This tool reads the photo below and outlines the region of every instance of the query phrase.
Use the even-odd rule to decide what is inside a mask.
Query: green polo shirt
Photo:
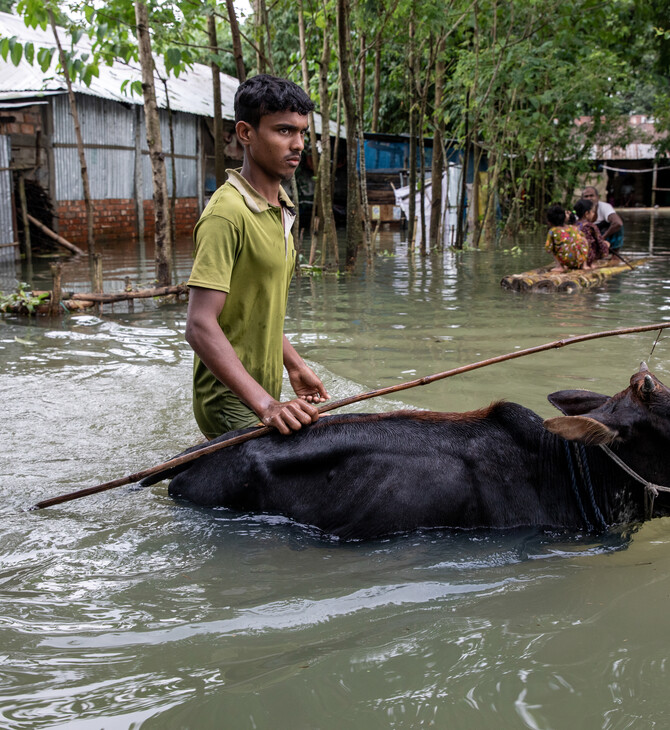
[[[227,292],[227,299],[217,321],[248,373],[275,399],[280,400],[283,375],[283,328],[289,288],[295,265],[295,251],[290,231],[294,218],[291,201],[280,187],[281,206],[273,206],[250,185],[237,171],[228,170],[228,181],[215,192],[202,214],[194,230],[195,251],[194,262],[188,285]],[[201,430],[208,438],[258,422],[258,417],[209,371],[196,355],[194,359],[193,394],[194,415]]]

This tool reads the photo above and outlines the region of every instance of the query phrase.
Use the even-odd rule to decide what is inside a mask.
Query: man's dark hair
[[[549,223],[553,226],[561,226],[566,224],[566,213],[564,208],[559,204],[552,204],[547,210],[546,216]]]
[[[587,199],[581,198],[575,203],[574,210],[575,213],[578,219],[582,219],[586,212],[590,211],[594,205],[593,201]]]
[[[314,110],[315,106],[304,90],[296,84],[289,80],[265,74],[260,74],[246,80],[238,87],[234,100],[235,122],[243,121],[249,123],[252,127],[257,128],[263,116],[282,111],[296,112],[305,115]]]

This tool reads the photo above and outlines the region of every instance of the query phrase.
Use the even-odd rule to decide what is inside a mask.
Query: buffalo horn
[[[646,362],[644,361],[643,360],[640,364],[639,372],[648,372],[649,369]]]
[[[650,375],[645,375],[644,382],[642,388],[642,392],[645,394],[649,394],[653,392],[655,388],[654,382]]]

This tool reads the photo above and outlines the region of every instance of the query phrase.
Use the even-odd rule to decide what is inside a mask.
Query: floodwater
[[[184,342],[185,305],[148,302],[54,320],[0,319],[0,393],[3,445],[0,454],[0,728],[242,728],[303,729],[444,728],[641,729],[670,727],[667,605],[670,588],[670,521],[663,518],[597,538],[576,534],[427,532],[356,544],[340,544],[282,518],[200,509],[171,501],[163,483],[147,489],[124,487],[37,512],[24,511],[39,500],[129,474],[162,461],[200,439],[190,411],[191,350]],[[302,278],[293,283],[286,333],[338,398],[574,335],[670,319],[670,213],[641,211],[624,214],[629,252],[647,251],[652,227],[657,261],[611,280],[600,289],[572,294],[517,294],[499,287],[501,276],[545,263],[541,234],[483,249],[421,257],[409,254],[400,234],[383,232],[374,266],[343,277]],[[551,416],[546,394],[558,389],[581,387],[611,394],[623,389],[642,359],[665,382],[670,384],[670,335],[662,336],[651,356],[655,333],[598,340],[526,357],[359,405],[356,410],[381,411],[403,406],[465,411],[504,397]],[[151,255],[132,243],[105,253],[106,290],[119,290],[127,275],[142,283],[153,277]],[[67,263],[63,288],[87,291],[85,265]],[[187,278],[191,244],[183,241],[175,258],[180,280]],[[11,266],[0,271],[0,289],[12,288],[24,275]],[[49,288],[45,261],[36,262],[34,288]]]

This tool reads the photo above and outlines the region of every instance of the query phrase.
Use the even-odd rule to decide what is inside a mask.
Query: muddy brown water
[[[670,726],[667,607],[670,590],[670,521],[661,518],[598,538],[523,530],[511,534],[426,532],[357,544],[341,545],[280,517],[198,509],[171,501],[163,484],[143,491],[126,487],[35,513],[23,510],[41,499],[111,479],[159,463],[199,439],[190,411],[191,351],[183,340],[185,306],[145,303],[52,320],[0,319],[0,393],[3,445],[0,451],[0,728],[417,728],[660,728]],[[477,251],[412,256],[398,233],[384,232],[373,269],[361,265],[351,277],[302,278],[293,284],[286,330],[290,339],[323,378],[333,397],[342,397],[564,337],[670,319],[670,213],[624,212],[628,253],[646,252],[651,234],[659,258],[646,267],[610,280],[605,286],[573,295],[511,293],[498,286],[503,275],[545,263],[541,233],[524,238],[520,255],[509,241]],[[649,359],[654,334],[605,339],[516,360],[356,406],[355,410],[380,411],[406,406],[465,411],[505,397],[551,416],[547,393],[577,386],[611,394],[623,389],[642,359]],[[131,243],[104,250],[106,289],[121,289],[126,275],[141,283],[154,275],[150,248]],[[650,359],[651,370],[670,385],[670,335],[664,336]],[[85,265],[67,263],[64,287],[87,291]],[[182,240],[174,258],[181,280],[190,266],[190,243]],[[11,288],[25,273],[7,265],[0,269],[0,289]],[[35,262],[34,288],[49,288],[45,261]]]

